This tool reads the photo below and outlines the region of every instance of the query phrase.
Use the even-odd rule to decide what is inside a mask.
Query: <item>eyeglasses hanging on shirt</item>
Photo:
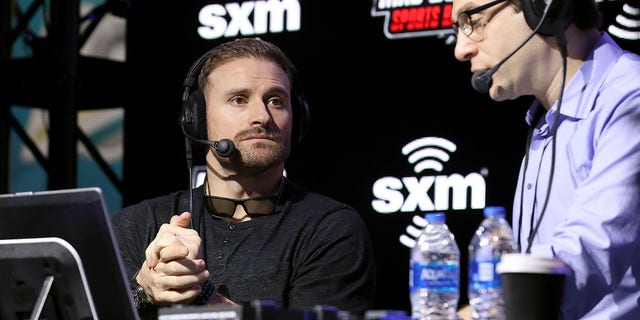
[[[204,200],[210,214],[218,218],[232,218],[238,205],[242,206],[245,212],[249,217],[254,218],[268,215],[274,212],[278,197],[281,192],[284,185],[284,181],[281,181],[279,189],[277,193],[273,195],[261,196],[256,196],[243,199],[235,199],[218,196],[209,195],[208,182],[205,180],[205,191]]]

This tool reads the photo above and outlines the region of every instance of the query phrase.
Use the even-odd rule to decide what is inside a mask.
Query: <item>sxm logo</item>
[[[635,0],[628,0],[628,2],[623,4],[621,11],[616,15],[615,20],[607,29],[607,31],[617,38],[628,40],[640,40],[640,3]],[[601,2],[602,0],[597,1]]]
[[[410,142],[402,148],[402,153],[413,167],[416,176],[398,177],[389,176],[380,178],[374,182],[372,191],[375,198],[371,203],[373,209],[377,212],[383,214],[388,214],[409,212],[420,213],[413,218],[413,224],[406,227],[408,235],[404,234],[400,237],[400,243],[411,248],[415,243],[415,239],[426,222],[420,215],[428,212],[454,210],[481,209],[485,207],[486,197],[486,184],[484,176],[479,173],[472,172],[465,175],[458,173],[448,174],[437,174],[444,170],[444,164],[449,161],[450,155],[457,150],[457,146],[449,140],[439,137],[423,137]],[[424,172],[430,173],[428,176]]]
[[[197,32],[201,38],[209,40],[224,37],[235,37],[239,35],[247,36],[264,34],[269,33],[276,33],[291,32],[300,30],[301,22],[301,6],[299,0],[269,0],[265,1],[246,1],[239,3],[213,4],[206,5],[199,11],[198,18],[200,25],[197,29]]]
[[[484,208],[486,197],[486,184],[483,176],[479,173],[472,172],[464,176],[458,173],[447,175],[427,175],[403,177],[381,177],[373,185],[373,194],[375,198],[371,203],[373,208],[376,212],[385,214],[401,212],[413,212],[417,210],[424,212],[430,211],[478,209]],[[444,163],[449,160],[449,153],[455,152],[457,145],[441,137],[425,137],[410,142],[402,148],[402,153],[408,156],[408,162],[414,165],[414,173],[419,174],[425,171],[442,172]],[[403,195],[408,192],[407,197]],[[470,194],[470,201],[467,201]]]

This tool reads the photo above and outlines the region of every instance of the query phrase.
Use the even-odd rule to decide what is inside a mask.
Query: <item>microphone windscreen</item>
[[[478,71],[473,74],[471,78],[471,84],[474,90],[475,90],[480,93],[484,94],[488,93],[489,89],[492,85],[492,81],[491,74],[485,71]]]
[[[217,141],[214,146],[214,148],[217,154],[222,157],[228,157],[232,155],[232,154],[235,150],[235,145],[232,140],[227,139],[224,139]]]

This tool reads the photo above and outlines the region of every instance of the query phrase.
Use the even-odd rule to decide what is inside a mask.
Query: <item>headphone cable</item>
[[[541,224],[542,219],[545,213],[550,199],[555,167],[557,132],[565,85],[566,81],[567,65],[567,54],[566,39],[564,31],[560,23],[556,23],[554,32],[556,39],[562,58],[562,78],[560,94],[558,100],[558,106],[554,118],[552,132],[552,156],[549,175],[549,178],[546,195],[543,207],[537,220],[535,227],[530,230],[527,247],[525,253],[530,254],[533,240]],[[521,226],[522,216],[522,202],[524,189],[521,189],[520,216],[519,226]],[[525,177],[523,172],[523,179],[522,184],[524,187],[524,181]],[[518,241],[520,241],[520,236],[518,236]],[[526,168],[525,166],[524,172],[526,172]],[[529,140],[528,147],[530,144]]]

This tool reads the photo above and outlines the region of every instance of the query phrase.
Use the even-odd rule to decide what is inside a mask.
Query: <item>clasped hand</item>
[[[202,249],[201,238],[197,232],[189,228],[191,221],[191,215],[188,211],[171,218],[170,223],[162,225],[154,239],[145,250],[146,259],[137,275],[135,280],[143,287],[148,298],[153,303],[159,305],[168,305],[176,303],[187,304],[194,300],[200,293],[202,285],[210,276],[202,256]]]

